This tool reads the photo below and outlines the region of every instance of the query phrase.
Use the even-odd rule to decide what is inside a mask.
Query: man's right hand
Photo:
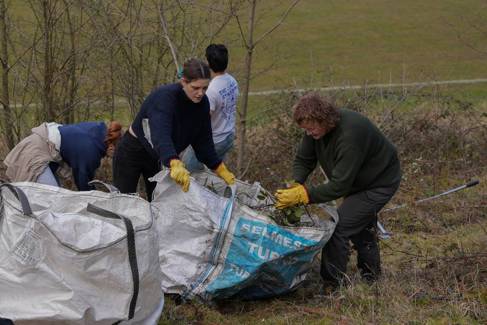
[[[184,164],[181,160],[177,159],[172,159],[170,162],[170,177],[177,183],[181,186],[183,191],[186,192],[188,191],[190,183],[190,174],[188,170],[186,169]]]
[[[290,207],[301,204],[309,204],[309,197],[306,189],[303,185],[296,183],[298,184],[293,184],[290,188],[284,189],[278,189],[275,194],[274,194],[277,200],[275,207],[278,209],[282,209]]]

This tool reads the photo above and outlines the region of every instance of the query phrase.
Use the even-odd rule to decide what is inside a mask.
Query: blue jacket
[[[104,142],[107,132],[107,128],[104,122],[80,122],[82,123],[62,125],[58,128],[60,132],[61,138],[60,154],[63,160],[72,168],[72,172],[76,186],[80,191],[93,190],[93,186],[88,185],[89,181],[93,180],[96,170],[100,165],[100,161],[106,154],[107,147]]]
[[[175,83],[159,87],[148,96],[143,103],[140,110],[132,124],[132,129],[141,143],[152,156],[166,166],[169,166],[170,159],[179,158],[179,154],[191,144],[198,159],[211,169],[215,169],[221,162],[215,151],[213,142],[208,99],[205,95],[199,103],[195,103],[190,100],[179,83]]]

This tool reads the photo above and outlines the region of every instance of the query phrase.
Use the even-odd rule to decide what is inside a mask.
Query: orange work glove
[[[233,185],[235,182],[235,175],[228,170],[223,162],[215,169],[215,173],[221,178],[229,185]]]
[[[177,183],[181,186],[183,191],[186,192],[188,191],[190,183],[190,174],[188,170],[186,169],[184,164],[181,160],[177,159],[172,159],[170,162],[170,177]]]
[[[278,189],[275,194],[277,201],[275,205],[276,209],[282,209],[290,207],[295,205],[302,204],[309,204],[309,197],[306,189],[303,185],[299,184],[292,184],[292,187],[285,189]]]

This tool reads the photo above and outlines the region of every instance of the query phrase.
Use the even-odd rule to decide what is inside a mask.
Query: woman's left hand
[[[229,185],[233,185],[235,182],[235,175],[228,170],[223,162],[216,168],[215,173],[221,178]]]

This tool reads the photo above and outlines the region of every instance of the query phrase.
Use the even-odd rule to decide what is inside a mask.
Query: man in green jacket
[[[338,207],[339,220],[334,233],[322,251],[321,275],[325,282],[334,286],[342,284],[347,266],[351,241],[358,254],[358,267],[363,278],[369,282],[375,281],[380,274],[380,258],[376,232],[377,214],[392,197],[398,188],[401,178],[400,164],[395,147],[371,121],[357,112],[345,109],[339,109],[329,100],[316,93],[311,93],[302,97],[294,107],[294,120],[305,132],[293,163],[293,176],[296,183],[289,188],[277,190],[276,195],[277,200],[276,207],[280,209],[300,204],[323,203],[343,197],[343,203]],[[315,168],[318,162],[328,177],[328,182],[317,186],[305,186],[306,179]]]

